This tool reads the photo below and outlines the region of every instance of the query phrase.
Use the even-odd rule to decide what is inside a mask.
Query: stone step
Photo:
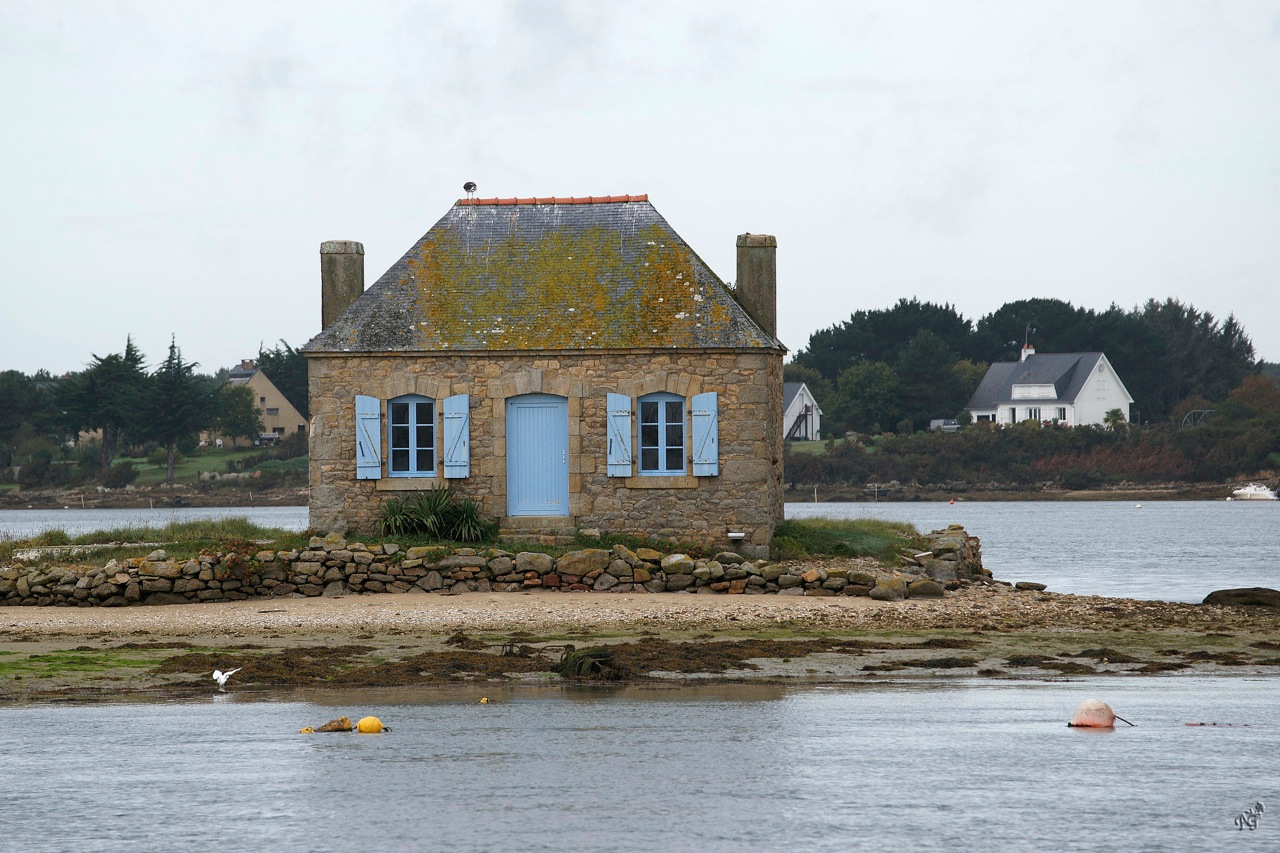
[[[543,544],[568,545],[573,543],[577,530],[570,519],[564,516],[541,517],[537,516],[509,516],[499,519],[499,534],[502,538],[530,540]]]

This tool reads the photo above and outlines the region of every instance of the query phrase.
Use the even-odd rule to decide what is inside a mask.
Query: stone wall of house
[[[479,498],[489,516],[530,534],[588,529],[735,548],[752,557],[767,556],[774,526],[783,518],[782,469],[782,353],[758,350],[647,350],[630,352],[360,356],[313,355],[309,359],[311,413],[310,525],[320,531],[376,533],[379,504],[394,494],[446,485],[461,495]],[[355,396],[366,395],[382,399],[384,473],[386,400],[411,392],[439,400],[461,393],[471,394],[471,473],[467,479],[355,479]],[[666,391],[689,399],[708,390],[718,392],[720,475],[713,477],[609,477],[607,470],[607,393],[636,397]],[[563,519],[507,519],[505,405],[509,398],[536,392],[568,398],[569,516]],[[745,535],[739,543],[727,538],[730,530]]]
[[[947,589],[990,581],[990,572],[983,568],[978,540],[957,527],[931,534],[932,550],[914,554],[901,569],[882,568],[871,562],[855,567],[818,567],[749,559],[729,550],[705,559],[641,548],[633,551],[623,546],[583,549],[555,557],[544,553],[462,548],[426,547],[401,548],[398,544],[349,542],[336,535],[313,537],[303,550],[210,553],[189,559],[170,559],[164,550],[100,566],[25,566],[21,564],[0,567],[0,606],[103,607],[180,604],[266,598],[296,598],[370,593],[447,592],[518,592],[533,589],[569,592],[759,594],[819,596],[859,595],[887,601],[942,596]]]

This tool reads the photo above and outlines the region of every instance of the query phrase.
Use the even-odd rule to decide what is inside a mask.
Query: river
[[[787,504],[787,517],[872,518],[910,522],[923,532],[957,523],[981,539],[984,564],[998,579],[1042,582],[1056,592],[1198,603],[1215,589],[1262,586],[1280,587],[1280,502],[1229,502],[1224,500],[1179,502],[1067,502],[847,503]]]
[[[460,850],[491,851],[991,850],[1014,851],[1171,850],[1280,848],[1280,779],[1275,770],[1280,679],[1179,677],[1042,683],[971,682],[802,689],[746,685],[665,689],[487,688],[497,701],[481,706],[475,689],[292,696],[217,695],[208,700],[151,704],[39,705],[0,709],[2,849],[18,851],[203,850],[339,851]],[[1064,723],[1081,699],[1102,695],[1135,726],[1104,732],[1068,729]],[[374,713],[394,730],[383,735],[295,734],[302,725]],[[1266,809],[1253,830],[1236,828],[1236,818],[1259,801]],[[1219,722],[1232,726],[1190,727],[1187,722]]]

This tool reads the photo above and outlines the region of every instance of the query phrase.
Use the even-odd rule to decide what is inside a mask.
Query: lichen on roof
[[[338,319],[304,348],[308,352],[555,350],[667,347],[678,348],[780,348],[778,341],[760,329],[721,281],[646,200],[587,204],[456,205]]]

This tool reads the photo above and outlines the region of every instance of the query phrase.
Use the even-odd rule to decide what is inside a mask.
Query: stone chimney
[[[777,336],[776,279],[776,240],[775,236],[747,233],[737,237],[737,268],[736,293],[738,300],[762,329],[771,336]]]
[[[1029,344],[1025,344],[1021,351],[1021,356],[1020,361],[1025,361],[1029,356],[1033,356],[1036,352],[1035,347]]]
[[[322,299],[322,330],[328,327],[353,302],[364,292],[364,250],[360,242],[336,240],[322,242],[320,249],[321,259]]]

